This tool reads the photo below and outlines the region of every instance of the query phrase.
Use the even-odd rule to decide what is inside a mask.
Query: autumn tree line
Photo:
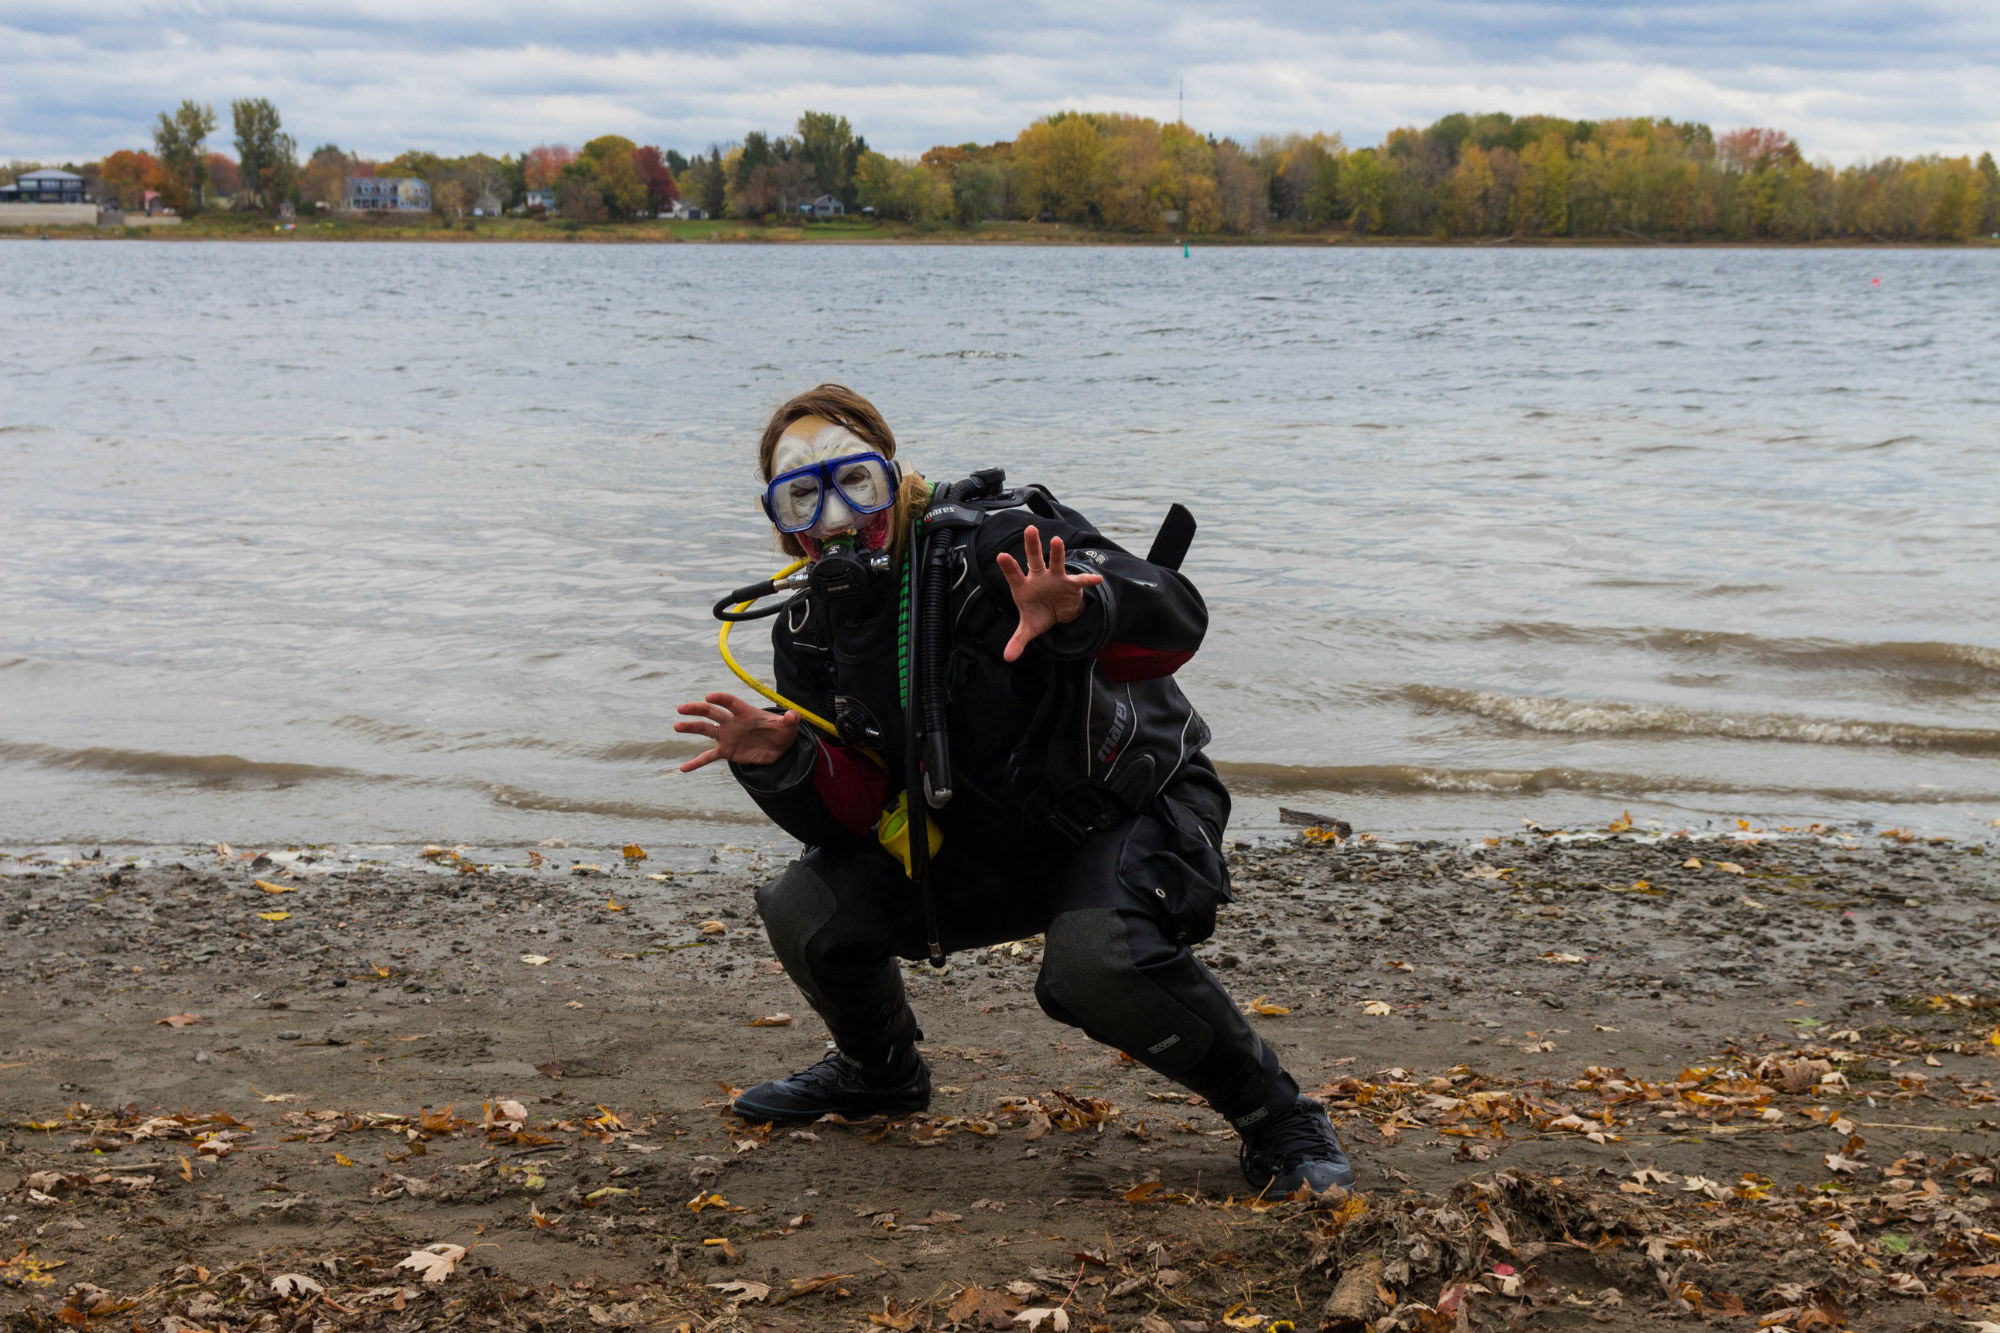
[[[430,183],[435,212],[445,218],[547,207],[578,223],[658,216],[682,199],[713,217],[785,219],[821,195],[919,227],[974,226],[986,220],[1037,220],[1112,231],[1235,236],[1287,231],[1437,238],[1563,237],[1668,240],[1959,240],[2000,232],[2000,174],[1992,155],[1890,157],[1840,168],[1808,160],[1789,134],[1761,127],[1715,133],[1705,124],[1641,117],[1593,121],[1497,113],[1448,115],[1428,127],[1395,129],[1377,146],[1348,148],[1338,134],[1270,136],[1248,144],[1129,114],[1060,112],[1034,122],[1009,141],[937,146],[913,159],[874,152],[843,116],[808,110],[788,134],[757,131],[690,156],[609,134],[576,148],[545,143],[517,154],[448,157],[416,149],[379,162],[324,144],[302,158],[269,100],[247,99],[230,104],[235,157],[208,147],[218,123],[209,107],[189,101],[159,117],[151,150],[126,150],[76,168],[130,208],[149,190],[184,213],[219,204],[249,210],[340,205],[349,175],[415,176]]]

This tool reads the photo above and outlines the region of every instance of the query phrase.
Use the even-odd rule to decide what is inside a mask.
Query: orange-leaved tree
[[[530,190],[552,189],[564,169],[576,160],[577,154],[575,150],[563,145],[540,144],[523,154],[522,165],[525,187]]]
[[[153,155],[144,151],[120,150],[106,157],[99,169],[101,179],[123,209],[136,210],[144,207],[146,192],[164,193],[171,183],[166,171]]]

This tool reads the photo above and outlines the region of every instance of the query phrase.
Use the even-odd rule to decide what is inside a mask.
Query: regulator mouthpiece
[[[852,538],[839,538],[826,543],[810,568],[809,585],[813,593],[833,608],[852,613],[864,611],[881,600],[886,587],[892,559],[886,550],[862,553]]]

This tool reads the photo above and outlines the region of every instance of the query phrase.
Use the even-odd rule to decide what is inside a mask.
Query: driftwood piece
[[[1361,1333],[1384,1306],[1377,1290],[1383,1274],[1383,1261],[1379,1255],[1357,1256],[1345,1266],[1333,1292],[1322,1307],[1322,1333]]]
[[[1352,836],[1352,826],[1347,822],[1332,816],[1282,807],[1278,811],[1280,824],[1333,829],[1343,839]]]

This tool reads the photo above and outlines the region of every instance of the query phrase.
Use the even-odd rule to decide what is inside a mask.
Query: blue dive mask
[[[777,530],[791,535],[809,530],[819,522],[830,492],[857,515],[877,514],[894,503],[901,472],[895,463],[872,451],[829,459],[781,474],[770,481],[762,500],[764,511]]]

